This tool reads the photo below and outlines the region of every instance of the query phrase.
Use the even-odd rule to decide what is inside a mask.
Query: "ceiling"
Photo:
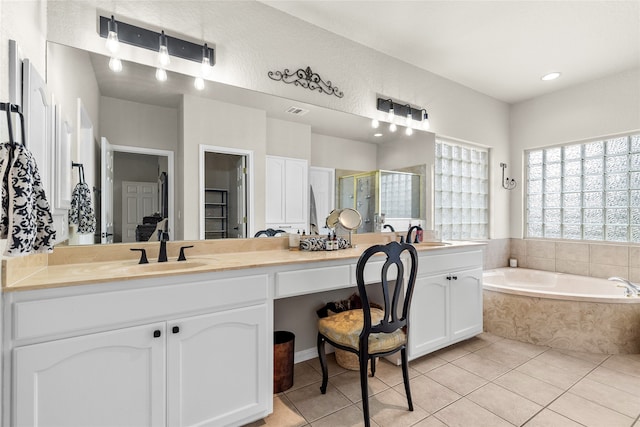
[[[310,0],[286,1],[262,1],[268,5],[334,33],[508,103],[516,103],[564,88],[634,68],[640,67],[640,0],[576,1],[555,0],[547,1],[425,1],[378,0],[374,1],[328,1]],[[559,71],[563,75],[555,81],[542,81],[541,76],[552,71]]]

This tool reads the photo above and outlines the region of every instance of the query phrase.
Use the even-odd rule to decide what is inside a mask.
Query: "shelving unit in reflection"
[[[228,237],[228,191],[223,189],[209,188],[205,188],[204,209],[205,215],[204,219],[205,223],[205,239],[219,239]]]

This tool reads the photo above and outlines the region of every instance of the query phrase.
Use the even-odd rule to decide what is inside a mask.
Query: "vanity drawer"
[[[27,301],[21,301],[13,303],[13,339],[17,341],[27,340],[36,341],[102,330],[177,317],[192,313],[210,313],[226,309],[253,305],[265,302],[268,297],[268,275],[259,275],[211,280],[203,280],[180,284],[77,295]]]
[[[462,251],[453,253],[420,255],[418,263],[418,277],[436,273],[457,271],[470,268],[482,268],[483,262],[483,254],[482,250],[471,250],[469,251]]]
[[[352,286],[351,274],[351,270],[349,265],[338,266],[300,270],[281,272],[276,273],[275,282],[275,298],[279,298],[343,288]]]

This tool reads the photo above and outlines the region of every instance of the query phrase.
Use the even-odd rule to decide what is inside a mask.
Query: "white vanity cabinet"
[[[164,323],[159,323],[59,340],[15,348],[13,357],[15,393],[15,410],[13,426],[88,426],[93,425],[116,426],[132,425],[141,426],[165,426],[165,354]],[[154,339],[154,331],[158,331],[158,337]]]
[[[202,275],[196,275],[199,280],[188,283],[154,287],[151,283],[170,279],[139,281],[144,287],[139,288],[130,282],[117,291],[78,293],[83,287],[55,290],[67,295],[43,295],[43,299],[22,299],[18,293],[12,309],[15,321],[12,360],[13,382],[11,395],[13,411],[9,425],[24,426],[221,426],[242,425],[267,415],[272,409],[272,311],[268,293],[268,279],[265,274],[216,280],[202,280]],[[107,286],[119,288],[118,282]],[[85,329],[92,332],[80,334]]]
[[[281,229],[286,231],[307,230],[308,216],[308,195],[309,191],[308,178],[308,164],[307,160],[273,156],[266,156],[266,167],[265,220],[266,227]]]
[[[474,336],[482,332],[482,251],[476,248],[462,249],[448,253],[421,254],[418,263],[418,274],[414,290],[410,315],[409,344],[409,358],[414,359],[451,344]]]

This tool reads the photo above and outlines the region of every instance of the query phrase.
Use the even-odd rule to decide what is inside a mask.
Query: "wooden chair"
[[[255,233],[254,237],[263,237],[261,236],[272,237],[277,236],[286,233],[284,230],[275,230],[271,228],[269,228],[265,230],[261,230]]]
[[[392,242],[385,245],[378,245],[368,248],[358,259],[356,274],[357,284],[363,309],[344,311],[325,318],[319,319],[317,345],[323,376],[321,388],[322,395],[326,393],[328,374],[325,350],[325,342],[343,350],[354,353],[358,356],[365,426],[370,427],[368,393],[368,363],[371,359],[371,375],[375,376],[375,361],[377,357],[386,356],[401,350],[402,369],[409,410],[413,412],[408,373],[408,362],[406,350],[408,331],[408,318],[417,270],[417,252],[413,246],[405,243]],[[384,300],[383,309],[371,308],[364,279],[365,266],[371,257],[380,253],[386,254],[387,258],[381,270],[380,283],[369,285],[373,287],[381,287]],[[400,255],[405,251],[409,252],[410,270],[408,281],[404,287],[404,266]],[[395,280],[388,280],[387,274],[391,265],[397,266]],[[395,283],[391,300],[389,285]],[[400,301],[404,294],[404,303]],[[402,307],[402,314],[397,312]]]

